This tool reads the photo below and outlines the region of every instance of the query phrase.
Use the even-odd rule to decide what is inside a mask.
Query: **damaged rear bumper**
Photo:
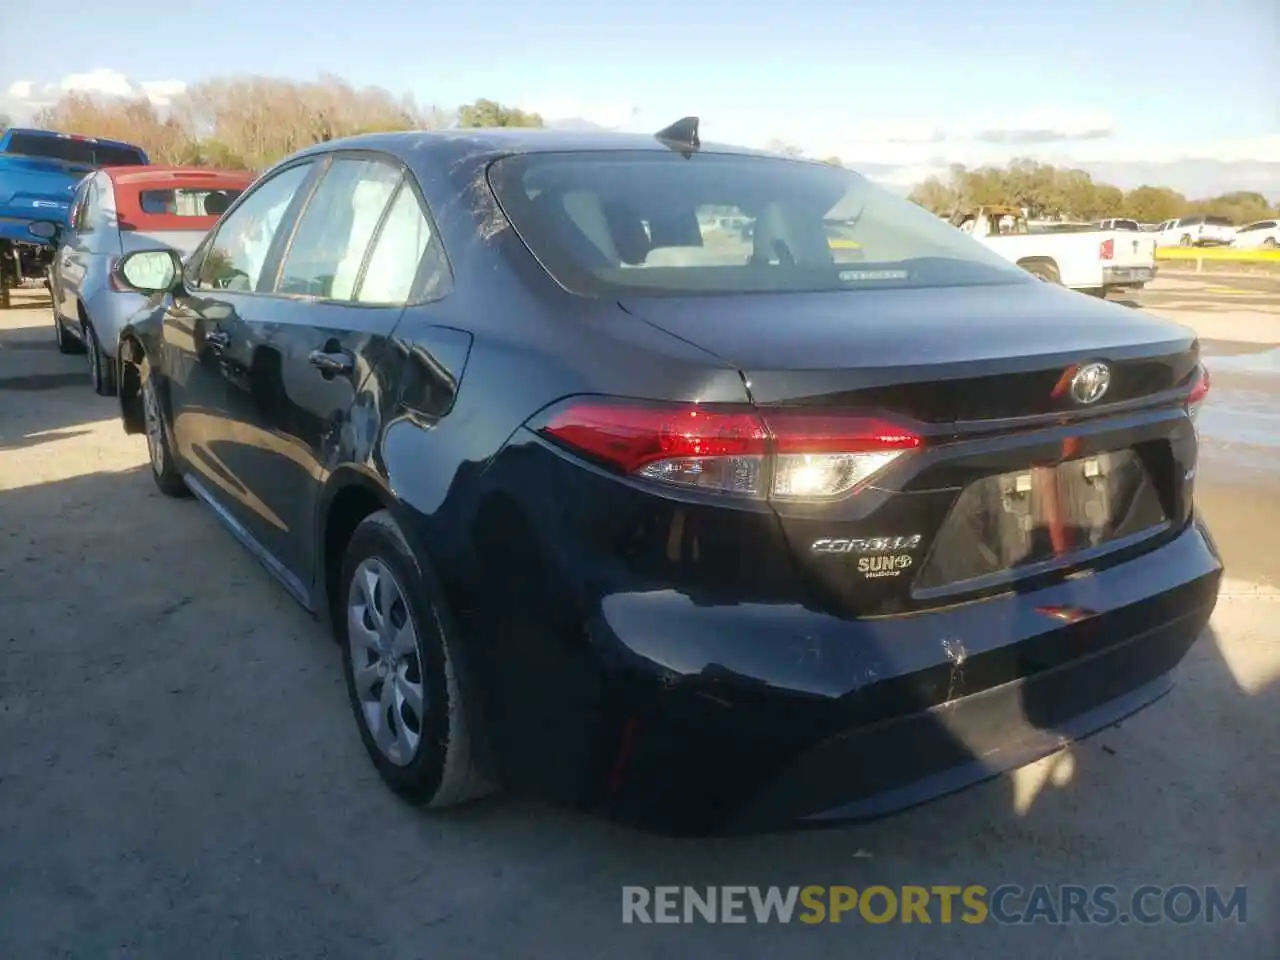
[[[603,804],[612,815],[640,826],[672,833],[759,831],[805,822],[872,818],[941,796],[1042,757],[1151,703],[1172,687],[1171,672],[1204,629],[1216,602],[1223,566],[1207,533],[1196,522],[1163,547],[1117,566],[1039,590],[907,617],[847,622],[795,607],[699,606],[678,594],[614,596],[603,605],[611,633],[659,676],[616,675],[609,695],[619,733]]]

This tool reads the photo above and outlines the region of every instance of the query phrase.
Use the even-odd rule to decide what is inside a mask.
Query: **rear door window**
[[[352,301],[369,246],[391,199],[402,179],[402,170],[384,161],[349,157],[335,160],[318,185],[301,217],[285,257],[275,289],[279,293],[327,300]]]
[[[28,156],[49,158],[86,166],[128,166],[143,165],[147,163],[145,155],[137,148],[116,144],[107,144],[92,140],[61,135],[13,133],[6,152]]]

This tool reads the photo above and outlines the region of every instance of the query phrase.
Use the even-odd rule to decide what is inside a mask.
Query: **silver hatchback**
[[[125,288],[113,277],[114,265],[124,254],[143,249],[172,248],[184,256],[196,248],[224,211],[254,179],[252,173],[179,167],[105,167],[84,178],[76,189],[67,227],[60,237],[49,278],[56,340],[60,352],[88,354],[91,386],[102,396],[115,393],[115,360],[119,331],[146,302],[145,296]]]

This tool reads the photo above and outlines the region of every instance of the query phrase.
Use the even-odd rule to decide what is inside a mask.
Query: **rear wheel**
[[[1280,243],[1278,243],[1276,238],[1272,237],[1268,237],[1262,242],[1262,247],[1270,250],[1274,250],[1280,247]]]
[[[468,714],[473,708],[457,657],[457,644],[436,604],[438,598],[398,525],[386,510],[366,517],[353,532],[343,560],[339,596],[343,605],[333,623],[344,651],[344,667],[349,697],[365,749],[382,779],[392,790],[412,803],[440,807],[455,805],[488,793],[491,788],[474,763],[472,730]]]
[[[68,332],[63,321],[55,312],[54,317],[54,325],[55,339],[58,351],[63,354],[69,355],[81,352],[84,348],[80,341]]]
[[[18,282],[16,271],[11,271],[9,255],[4,250],[0,250],[0,309],[8,310],[12,305],[11,296],[11,286],[16,286]]]
[[[1022,265],[1025,270],[1042,281],[1058,285],[1062,283],[1059,269],[1055,263],[1048,261],[1031,261]]]
[[[84,343],[87,355],[90,375],[90,384],[96,394],[103,396],[112,396],[115,392],[115,377],[114,362],[102,350],[100,341],[93,326],[85,321],[83,328],[85,332]]]

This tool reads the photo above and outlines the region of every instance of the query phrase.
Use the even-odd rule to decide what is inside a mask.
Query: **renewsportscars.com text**
[[[1127,924],[1247,922],[1247,889],[1243,887],[1140,885],[1124,893],[1116,886],[1048,885],[1023,886],[1007,884],[989,888],[981,885],[885,886],[736,886],[704,887],[672,886],[623,886],[622,891],[622,923],[690,924],[695,923],[787,923],[819,924],[844,922],[950,924]]]

